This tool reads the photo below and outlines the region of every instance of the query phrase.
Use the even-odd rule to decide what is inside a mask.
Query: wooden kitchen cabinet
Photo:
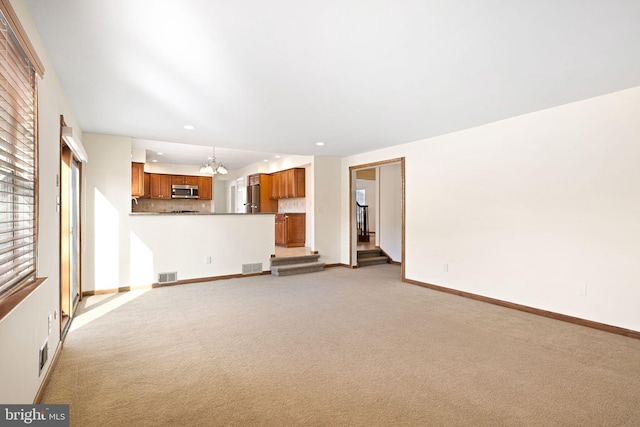
[[[284,193],[286,198],[292,198],[305,197],[305,169],[301,168],[296,168],[292,169],[285,170],[285,188]]]
[[[212,177],[201,176],[197,178],[198,192],[198,200],[212,200],[213,193],[212,188]]]
[[[276,172],[271,175],[272,178],[270,195],[272,199],[294,198],[305,197],[305,168],[293,168],[282,171]]]
[[[150,198],[167,199],[171,199],[171,188],[172,176],[163,174],[150,174]]]
[[[253,174],[255,175],[250,175],[248,178],[248,185],[260,185],[260,176],[265,174]]]
[[[302,213],[286,213],[282,214],[277,214],[275,221],[275,235],[276,245],[288,247],[303,247],[306,239],[306,214]]]
[[[146,198],[150,198],[150,173],[146,173],[145,171],[143,179],[144,179],[144,181],[143,188],[144,186],[144,192],[143,197]]]
[[[276,172],[276,173],[271,174],[271,184],[269,192],[270,196],[271,199],[276,200],[280,198],[279,188],[280,184],[280,172]]]
[[[279,246],[286,246],[286,233],[285,214],[276,214],[275,219],[275,244]]]
[[[199,181],[199,177],[197,176],[176,175],[172,175],[171,178],[171,184],[182,185],[198,185]]]
[[[133,162],[131,165],[131,193],[132,197],[140,197],[144,196],[144,180],[145,176],[144,171],[144,163],[140,163]]]

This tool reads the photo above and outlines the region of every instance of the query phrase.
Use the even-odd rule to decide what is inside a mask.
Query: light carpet
[[[640,341],[402,283],[398,266],[381,265],[358,269],[334,268],[318,273],[286,277],[258,276],[84,298],[41,403],[70,403],[71,426],[294,426],[377,426],[413,425],[424,426],[583,426],[640,425]]]

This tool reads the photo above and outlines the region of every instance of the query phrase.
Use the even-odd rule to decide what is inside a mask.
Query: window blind
[[[11,30],[4,16],[0,14],[0,298],[17,285],[26,282],[35,277],[36,261],[36,131],[36,92],[35,71]]]

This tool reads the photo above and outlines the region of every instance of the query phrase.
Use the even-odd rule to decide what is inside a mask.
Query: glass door
[[[60,286],[61,336],[65,335],[70,325],[76,306],[80,299],[81,285],[80,212],[81,181],[80,176],[81,164],[74,156],[70,148],[63,143],[61,149],[60,200],[60,247],[61,251]]]

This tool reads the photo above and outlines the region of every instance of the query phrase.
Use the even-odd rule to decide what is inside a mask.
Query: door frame
[[[83,200],[82,195],[82,163],[74,154],[72,149],[67,145],[62,136],[62,128],[67,125],[61,115],[60,128],[59,201],[59,228],[60,256],[59,289],[60,335],[63,340],[69,328],[78,304],[82,297],[82,220],[81,216]],[[77,254],[76,253],[75,273],[78,283],[77,298],[71,298],[72,278],[71,269],[74,264],[70,258],[73,246],[70,235],[71,210],[74,206],[72,202],[73,196],[70,191],[74,160],[77,165],[78,180],[77,185],[77,193],[76,234],[75,238]],[[68,316],[65,321],[62,316],[63,310]]]
[[[356,171],[393,164],[400,164],[401,176],[401,266],[401,276],[403,281],[405,278],[405,237],[406,205],[405,192],[406,188],[405,171],[405,157],[391,159],[353,166],[349,166],[349,255],[349,264],[351,268],[357,268],[357,234],[356,213],[354,206],[356,199]],[[377,239],[378,233],[375,234]]]

